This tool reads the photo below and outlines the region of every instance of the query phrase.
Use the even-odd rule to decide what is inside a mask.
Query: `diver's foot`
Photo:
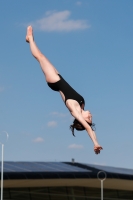
[[[34,40],[33,35],[33,31],[32,26],[28,26],[27,29],[26,42],[28,42],[29,44],[30,40]]]

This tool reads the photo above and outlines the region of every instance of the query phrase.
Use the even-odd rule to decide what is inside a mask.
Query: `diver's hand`
[[[94,150],[95,154],[100,154],[100,152],[103,148],[98,144],[94,146]]]

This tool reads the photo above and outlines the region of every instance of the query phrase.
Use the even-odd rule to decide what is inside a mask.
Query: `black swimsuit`
[[[85,104],[84,98],[73,89],[63,78],[60,74],[58,74],[60,78],[60,80],[54,83],[47,83],[50,88],[55,91],[60,91],[64,94],[65,98],[65,103],[66,105],[66,101],[69,99],[72,99],[77,101],[81,107],[82,104]]]

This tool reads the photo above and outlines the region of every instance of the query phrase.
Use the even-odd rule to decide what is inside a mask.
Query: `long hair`
[[[79,131],[85,130],[84,126],[77,120],[75,118],[72,125],[70,125],[70,128],[72,132],[73,136],[75,136],[74,133],[74,129],[75,129]],[[87,122],[94,132],[95,126],[95,124],[93,123],[89,123]]]

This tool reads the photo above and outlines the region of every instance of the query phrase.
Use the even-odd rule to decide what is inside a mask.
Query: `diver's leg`
[[[59,73],[55,68],[49,61],[40,51],[36,45],[34,41],[33,32],[32,28],[30,25],[27,29],[26,41],[30,44],[30,47],[32,55],[37,59],[40,64],[40,65],[45,76],[47,82],[55,82],[61,79],[60,78],[58,75]]]

